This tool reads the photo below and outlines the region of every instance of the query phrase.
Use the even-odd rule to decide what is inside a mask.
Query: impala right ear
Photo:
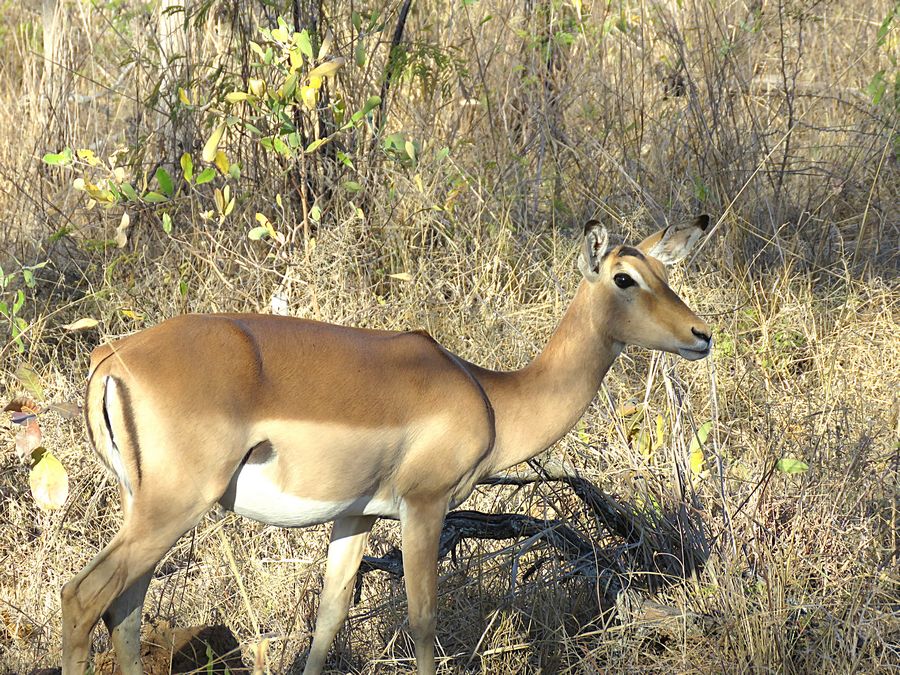
[[[690,224],[667,227],[644,240],[637,246],[642,252],[657,259],[665,265],[671,265],[685,258],[695,246],[710,224],[710,217],[705,214],[699,216]]]
[[[609,237],[606,229],[598,220],[590,220],[584,225],[583,243],[581,252],[578,261],[578,266],[584,277],[589,281],[596,281],[599,276],[601,260],[608,247]]]

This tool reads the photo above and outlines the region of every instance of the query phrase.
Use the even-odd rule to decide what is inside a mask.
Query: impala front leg
[[[435,671],[434,651],[437,586],[437,564],[440,535],[447,506],[447,500],[410,500],[405,501],[400,515],[402,535],[403,565],[408,598],[408,609],[410,633],[414,641],[417,666],[420,675],[433,675]]]
[[[328,651],[337,632],[346,619],[356,576],[363,553],[367,537],[376,519],[374,516],[340,518],[334,522],[329,547],[323,588],[321,592],[314,636],[303,675],[316,675],[322,671]]]

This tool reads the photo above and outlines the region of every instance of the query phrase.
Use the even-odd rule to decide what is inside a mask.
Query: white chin
[[[688,360],[693,361],[702,359],[708,356],[710,352],[709,353],[709,349],[700,351],[687,349],[679,349],[678,351],[679,355]]]

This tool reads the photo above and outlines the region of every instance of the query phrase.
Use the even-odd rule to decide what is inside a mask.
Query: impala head
[[[711,329],[668,287],[666,266],[682,260],[692,249],[708,226],[710,217],[703,215],[687,226],[670,226],[649,237],[635,247],[624,245],[610,246],[607,231],[599,222],[592,220],[585,225],[583,248],[579,258],[579,266],[597,303],[603,306],[607,319],[606,331],[613,341],[622,345],[632,344],[677,354],[692,361],[707,356],[711,345]]]

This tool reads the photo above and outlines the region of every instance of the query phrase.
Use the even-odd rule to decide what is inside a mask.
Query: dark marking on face
[[[628,256],[635,257],[642,261],[646,259],[644,254],[636,248],[628,246],[621,246],[618,252],[618,257],[623,257]]]

